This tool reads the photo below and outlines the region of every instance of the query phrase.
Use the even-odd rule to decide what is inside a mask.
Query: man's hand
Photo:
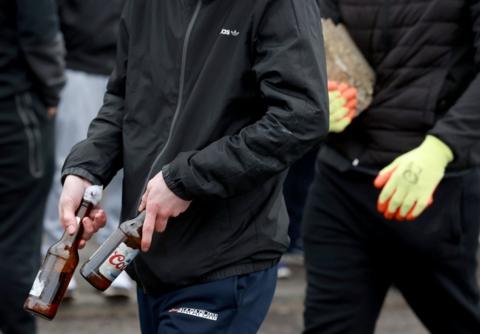
[[[48,107],[47,110],[47,115],[49,119],[51,119],[56,115],[57,111],[57,107]]]
[[[350,124],[356,115],[357,101],[357,90],[347,84],[343,83],[340,84],[334,81],[329,81],[328,84],[330,125],[329,132],[339,133],[344,131],[346,127]]]
[[[59,206],[59,215],[62,224],[70,235],[72,235],[77,231],[76,212],[80,205],[86,188],[92,185],[90,182],[80,177],[74,175],[70,175],[66,177],[60,199]],[[106,224],[106,216],[103,210],[99,207],[95,207],[90,213],[89,216],[84,218],[82,222],[84,227],[84,232],[79,247],[83,248],[85,244],[92,236],[96,232]]]
[[[401,156],[380,172],[374,183],[375,187],[379,188],[383,188],[378,200],[378,211],[385,215],[386,219],[396,219],[400,221],[406,220],[415,220],[433,201],[433,194],[444,175],[446,167],[453,159],[453,154],[449,147],[437,138],[429,135],[419,147]]]
[[[141,247],[144,252],[148,251],[150,247],[154,230],[157,232],[161,232],[165,231],[167,224],[169,218],[178,216],[187,210],[191,202],[183,200],[174,194],[167,186],[164,180],[162,173],[161,172],[149,181],[145,194],[143,195],[141,203],[138,210],[141,212],[146,209],[146,217],[143,226]]]

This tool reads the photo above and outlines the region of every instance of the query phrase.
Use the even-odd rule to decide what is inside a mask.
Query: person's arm
[[[475,51],[476,76],[462,95],[443,117],[438,121],[430,132],[430,134],[438,138],[448,146],[453,152],[456,159],[463,161],[471,161],[473,155],[480,156],[480,121],[480,107],[479,103],[480,91],[480,1],[478,0],[467,1],[471,4],[469,12],[471,16],[472,25],[472,29],[474,36],[473,40]]]
[[[327,85],[319,7],[315,1],[295,0],[276,0],[268,2],[256,35],[256,59],[253,69],[256,73],[258,85],[267,107],[267,112],[260,120],[244,128],[237,134],[225,137],[209,145],[200,151],[181,153],[169,164],[163,167],[162,171],[167,186],[179,197],[187,200],[203,196],[212,196],[229,197],[250,190],[286,169],[319,142],[328,133],[328,108]]]
[[[67,158],[63,167],[62,176],[63,188],[59,203],[60,221],[70,234],[74,234],[77,226],[75,219],[75,211],[80,204],[84,190],[91,184],[107,185],[122,165],[122,126],[124,111],[124,102],[129,39],[127,25],[123,16],[122,16],[117,44],[116,64],[108,82],[107,89],[104,99],[104,103],[98,115],[92,122],[89,129],[87,139],[75,145]],[[99,207],[83,220],[84,232],[82,236],[81,247],[85,244],[98,229],[105,225],[106,219],[105,213]]]
[[[64,73],[65,67],[65,50],[62,36],[59,31],[59,24],[54,0],[16,0],[17,8],[17,26],[21,49],[25,57],[27,63],[36,80],[37,88],[41,95],[41,97],[47,107],[57,107],[59,100],[59,95],[62,88],[65,83],[65,77]]]
[[[71,152],[65,162],[62,173],[62,181],[68,175],[77,175],[87,180],[93,184],[104,185],[106,186],[122,166],[122,133],[124,110],[124,104],[129,37],[126,23],[124,18],[122,17],[120,24],[119,34],[117,44],[117,50],[116,63],[113,71],[109,79],[103,105],[100,110],[97,116],[90,125],[88,132],[87,138],[73,147]]]

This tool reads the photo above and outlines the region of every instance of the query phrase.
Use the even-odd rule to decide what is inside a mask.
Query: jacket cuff
[[[54,40],[44,44],[36,45],[27,44],[22,46],[28,65],[38,81],[38,89],[42,99],[47,107],[54,107],[58,106],[60,98],[60,93],[66,82],[65,71],[65,46],[62,34],[57,34]]]
[[[181,179],[178,174],[172,166],[169,164],[162,167],[162,175],[167,186],[175,195],[184,200],[189,201],[193,199],[188,193]]]
[[[94,185],[102,185],[102,182],[96,177],[91,174],[91,173],[84,169],[76,167],[69,167],[71,168],[67,168],[62,171],[61,180],[62,185],[64,184],[65,178],[69,175],[75,175],[85,179]]]

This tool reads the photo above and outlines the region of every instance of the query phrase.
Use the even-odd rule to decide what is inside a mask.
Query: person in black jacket
[[[2,256],[0,263],[0,294],[2,298],[0,305],[0,332],[6,334],[16,333],[29,334],[35,333],[35,323],[33,317],[23,310],[23,303],[28,293],[39,265],[42,222],[46,196],[50,186],[52,175],[53,151],[51,119],[55,113],[59,98],[59,94],[64,82],[64,50],[55,10],[55,5],[52,0],[0,1],[0,217],[0,252]]]
[[[372,333],[388,288],[393,284],[399,289],[427,329],[433,333],[480,333],[480,316],[478,287],[475,276],[480,214],[480,176],[477,168],[480,162],[480,109],[478,100],[480,89],[480,1],[370,1],[320,0],[322,15],[344,24],[377,74],[373,103],[356,119],[335,119],[331,126],[332,131],[321,151],[317,163],[317,174],[309,196],[304,222],[304,243],[308,285],[305,315],[305,333]],[[337,108],[346,102],[339,98],[339,92],[332,88],[330,108],[340,115],[346,114]]]
[[[143,251],[128,269],[137,281],[141,324],[143,333],[181,332],[186,333],[255,333],[266,315],[275,287],[277,262],[288,245],[288,220],[282,193],[282,184],[287,168],[315,145],[328,130],[326,79],[319,8],[316,1],[292,0],[255,0],[233,1],[203,0],[173,1],[129,0],[121,21],[116,66],[110,78],[104,104],[89,129],[88,138],[75,146],[66,161],[63,171],[64,186],[60,202],[61,220],[72,234],[75,230],[74,212],[85,186],[92,183],[106,185],[118,169],[124,167],[123,219],[135,217],[139,211],[146,210],[141,247]],[[85,241],[104,223],[105,214],[96,209],[85,222]]]

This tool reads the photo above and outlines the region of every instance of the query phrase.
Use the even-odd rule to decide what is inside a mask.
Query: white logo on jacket
[[[188,315],[196,317],[214,321],[217,321],[218,317],[218,313],[213,313],[205,310],[190,308],[185,307],[181,307],[179,308],[173,308],[169,310],[169,313],[176,313]]]
[[[240,32],[236,30],[224,29],[222,29],[220,33],[221,35],[230,36],[236,37],[239,36]]]

